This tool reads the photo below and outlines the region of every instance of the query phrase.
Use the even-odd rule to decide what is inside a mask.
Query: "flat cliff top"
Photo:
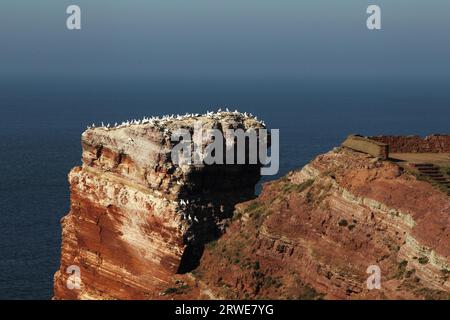
[[[252,127],[257,128],[261,128],[265,126],[264,122],[259,120],[251,114],[246,112],[242,113],[236,110],[234,111],[222,111],[220,110],[216,112],[208,112],[204,114],[167,115],[160,117],[145,117],[142,119],[125,121],[120,124],[116,123],[113,125],[102,123],[99,127],[94,124],[90,125],[85,133],[86,134],[91,130],[95,132],[106,131],[115,131],[126,128],[141,129],[146,129],[150,128],[157,131],[160,131],[165,134],[172,132],[178,129],[187,128],[193,129],[195,123],[199,121],[207,128],[212,127],[218,123],[225,124],[225,128],[248,128]]]
[[[241,129],[245,131],[251,129],[264,129],[266,125],[251,114],[227,111],[217,111],[204,114],[173,115],[160,117],[145,118],[138,120],[126,121],[116,125],[103,124],[99,127],[91,126],[82,134],[83,156],[83,163],[92,167],[92,161],[99,157],[98,152],[102,151],[124,155],[139,167],[147,170],[154,168],[156,162],[164,158],[169,161],[168,156],[172,148],[179,140],[172,141],[172,134],[180,129],[185,129],[192,134],[197,130],[217,129],[222,132],[226,129]],[[210,136],[204,134],[202,142],[206,145],[210,140]],[[107,171],[112,169],[106,165]]]

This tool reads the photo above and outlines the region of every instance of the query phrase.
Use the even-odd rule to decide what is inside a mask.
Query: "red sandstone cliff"
[[[174,275],[195,267],[202,252],[204,243],[213,240],[222,233],[225,223],[232,215],[236,202],[247,200],[253,196],[255,186],[260,176],[259,165],[218,165],[206,166],[174,165],[170,152],[175,142],[171,141],[171,133],[181,128],[193,131],[196,121],[201,121],[204,130],[211,129],[223,130],[228,128],[255,129],[264,127],[255,118],[235,112],[223,112],[207,116],[190,116],[131,123],[111,128],[103,127],[89,129],[82,134],[83,165],[72,170],[69,175],[71,198],[70,213],[62,219],[61,269],[54,276],[54,298],[59,299],[155,299],[169,286]],[[77,289],[67,285],[72,267],[80,268],[81,287]]]
[[[258,167],[231,167],[176,168],[167,157],[167,149],[171,146],[163,129],[180,123],[167,123],[160,129],[145,125],[134,125],[119,129],[90,129],[83,134],[83,166],[73,169],[69,176],[71,188],[71,211],[63,220],[61,269],[55,274],[55,299],[208,299],[212,298],[251,299],[269,298],[276,299],[362,299],[366,298],[389,299],[446,299],[450,292],[450,198],[427,182],[418,180],[395,163],[341,147],[315,158],[311,163],[281,179],[265,184],[261,195],[257,199],[235,204],[249,198],[259,175]],[[260,127],[256,120],[231,115],[209,122],[212,126]],[[80,266],[82,283],[80,290],[67,288],[67,268],[70,264]],[[367,269],[372,264],[381,268],[381,289],[369,290],[366,285]],[[201,219],[198,224],[184,220],[180,212],[187,210]],[[181,199],[189,198],[198,202],[181,208]],[[226,229],[225,234],[214,240]],[[207,248],[202,252],[204,242]]]
[[[389,299],[448,299],[450,291],[450,198],[427,182],[419,181],[394,163],[377,159],[368,155],[343,148],[339,148],[318,157],[300,170],[291,173],[282,179],[265,184],[261,195],[255,200],[238,205],[234,222],[220,240],[209,245],[195,274],[218,298],[327,299],[362,299],[366,298]],[[368,290],[366,281],[369,276],[366,271],[371,264],[381,268],[381,290]]]

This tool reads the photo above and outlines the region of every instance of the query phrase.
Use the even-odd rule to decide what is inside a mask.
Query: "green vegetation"
[[[348,221],[344,219],[341,219],[338,223],[339,226],[343,227],[348,226]]]
[[[429,260],[427,257],[420,257],[418,260],[419,263],[422,264],[427,264]]]
[[[408,266],[408,261],[406,260],[402,260],[399,264],[398,266],[398,270],[396,276],[394,276],[398,279],[400,279],[405,275],[407,264]]]
[[[206,244],[206,246],[209,250],[213,250],[217,245],[217,240],[213,240],[215,241],[212,241]]]
[[[450,176],[450,167],[441,167],[441,171],[442,173],[447,175]]]
[[[448,269],[441,269],[441,271],[444,281],[447,281],[450,276],[450,270]]]
[[[308,188],[314,183],[314,179],[309,179],[299,184],[289,183],[291,182],[284,182],[286,183],[282,186],[281,191],[284,193],[291,193],[293,192],[300,193],[307,189]]]
[[[190,288],[189,286],[182,281],[178,280],[174,283],[179,286],[175,287],[170,287],[164,290],[161,294],[161,295],[178,294],[183,294],[187,292]]]
[[[258,201],[255,201],[253,202],[249,205],[248,206],[246,209],[246,211],[253,211],[258,209],[261,205]]]
[[[262,224],[266,216],[271,213],[271,212],[265,204],[264,202],[255,200],[257,201],[252,202],[245,210],[246,215],[248,215],[252,222],[255,228],[259,228]]]
[[[264,288],[273,288],[271,287],[279,288],[282,286],[281,279],[270,276],[267,276],[262,272],[259,270],[254,270],[252,273],[253,282],[252,285],[254,292],[258,295],[261,289]]]
[[[402,260],[399,264],[400,267],[404,269],[408,265],[408,261],[406,260]]]
[[[264,278],[263,285],[266,288],[274,287],[277,288],[280,288],[282,285],[281,281],[279,279],[271,277],[272,276],[267,276]]]
[[[196,269],[192,271],[191,274],[195,277],[199,279],[202,279],[204,276],[204,272],[198,269]]]
[[[319,293],[313,288],[309,286],[306,286],[302,293],[298,296],[298,299],[301,300],[319,300],[323,299],[324,295],[320,293]]]
[[[234,221],[241,219],[242,216],[242,212],[240,211],[235,211],[232,219]]]
[[[186,284],[182,284],[179,288],[181,290],[188,290],[189,288],[190,287]]]
[[[414,273],[415,275],[416,270],[414,269],[410,269],[412,270],[407,270],[405,274],[405,278],[410,278]]]
[[[163,295],[171,294],[175,294],[178,293],[178,288],[172,287],[170,287],[168,288],[163,291]]]

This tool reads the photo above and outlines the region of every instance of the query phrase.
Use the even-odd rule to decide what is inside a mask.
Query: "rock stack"
[[[251,115],[234,112],[223,111],[200,115],[170,116],[129,121],[113,126],[89,127],[82,135],[82,166],[74,168],[69,175],[71,198],[70,212],[62,220],[62,241],[60,270],[56,272],[54,282],[54,299],[155,299],[172,279],[173,275],[186,272],[196,267],[205,243],[218,237],[231,217],[235,203],[251,199],[254,195],[254,188],[260,177],[260,166],[256,164],[177,165],[172,161],[171,150],[176,142],[171,139],[172,133],[179,129],[186,129],[193,132],[195,123],[201,122],[204,129],[264,129],[264,124]],[[68,284],[74,268],[80,271],[80,289],[69,288]],[[201,142],[206,145],[208,138]]]

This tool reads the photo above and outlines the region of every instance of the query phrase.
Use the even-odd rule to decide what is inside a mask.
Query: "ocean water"
[[[268,127],[280,129],[280,175],[305,164],[315,156],[336,146],[350,133],[359,133],[367,135],[386,134],[413,134],[448,133],[450,120],[450,92],[448,88],[449,79],[439,78],[378,77],[366,78],[349,77],[273,78],[175,78],[154,79],[123,77],[102,78],[18,78],[0,80],[0,299],[49,299],[52,295],[52,277],[58,267],[60,243],[60,218],[68,212],[69,198],[67,175],[71,168],[81,163],[80,135],[86,126],[94,122],[114,122],[151,115],[205,111],[216,109],[220,106],[250,112],[265,120]]]

